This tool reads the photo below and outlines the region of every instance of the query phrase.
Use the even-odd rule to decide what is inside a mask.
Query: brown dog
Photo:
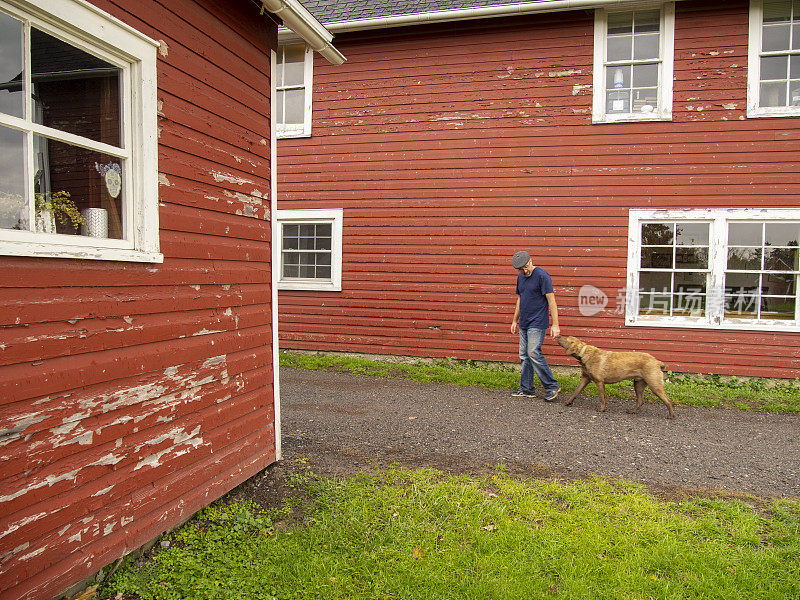
[[[626,411],[635,414],[644,403],[644,390],[647,385],[666,405],[669,412],[668,418],[674,419],[673,405],[665,393],[663,375],[666,365],[649,354],[641,352],[615,352],[601,349],[587,344],[574,337],[560,336],[556,339],[567,353],[577,359],[581,365],[581,381],[564,405],[570,405],[577,396],[590,382],[594,382],[599,391],[600,405],[599,412],[606,411],[605,383],[614,383],[627,379],[633,379],[637,400],[636,408]]]

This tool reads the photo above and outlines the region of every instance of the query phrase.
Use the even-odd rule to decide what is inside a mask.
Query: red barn
[[[279,59],[303,76],[278,88],[287,101],[279,128],[279,215],[283,240],[280,284],[280,341],[284,348],[514,361],[518,344],[509,331],[515,300],[511,254],[525,248],[553,276],[562,332],[611,349],[648,349],[677,371],[797,378],[800,374],[800,303],[798,299],[798,237],[800,222],[800,8],[790,1],[736,0],[726,3],[697,0],[643,4],[621,0],[541,1],[441,0],[355,3],[309,0],[305,5],[336,37],[336,46],[349,57],[346,66],[335,69],[310,55],[290,32],[279,33]],[[550,340],[544,347],[553,364],[572,364]]]
[[[329,60],[342,62],[329,33],[294,0],[138,0],[132,3],[115,0],[0,0],[0,321],[0,599],[51,598],[183,520],[280,457],[275,356],[275,289],[271,264],[275,188],[273,76],[278,22],[294,29]]]

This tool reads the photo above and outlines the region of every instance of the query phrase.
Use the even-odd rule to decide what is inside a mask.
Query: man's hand
[[[517,333],[517,322],[515,321],[513,321],[511,325],[511,333],[513,334]]]
[[[559,337],[560,333],[560,327],[556,325],[551,328],[551,335],[554,339],[555,338]]]

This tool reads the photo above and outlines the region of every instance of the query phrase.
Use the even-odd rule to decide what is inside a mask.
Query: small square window
[[[342,245],[342,229],[343,213],[342,209],[322,210],[278,210],[278,227],[276,232],[279,237],[274,242],[280,250],[279,261],[279,272],[278,289],[336,291],[341,291]]]

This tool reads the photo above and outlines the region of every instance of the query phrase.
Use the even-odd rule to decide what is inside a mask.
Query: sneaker
[[[547,402],[552,402],[556,400],[559,393],[560,393],[561,389],[560,387],[547,391],[546,396],[545,394],[544,401]]]
[[[535,397],[535,393],[532,391],[528,392],[521,389],[516,390],[518,391],[512,392],[512,397]]]

